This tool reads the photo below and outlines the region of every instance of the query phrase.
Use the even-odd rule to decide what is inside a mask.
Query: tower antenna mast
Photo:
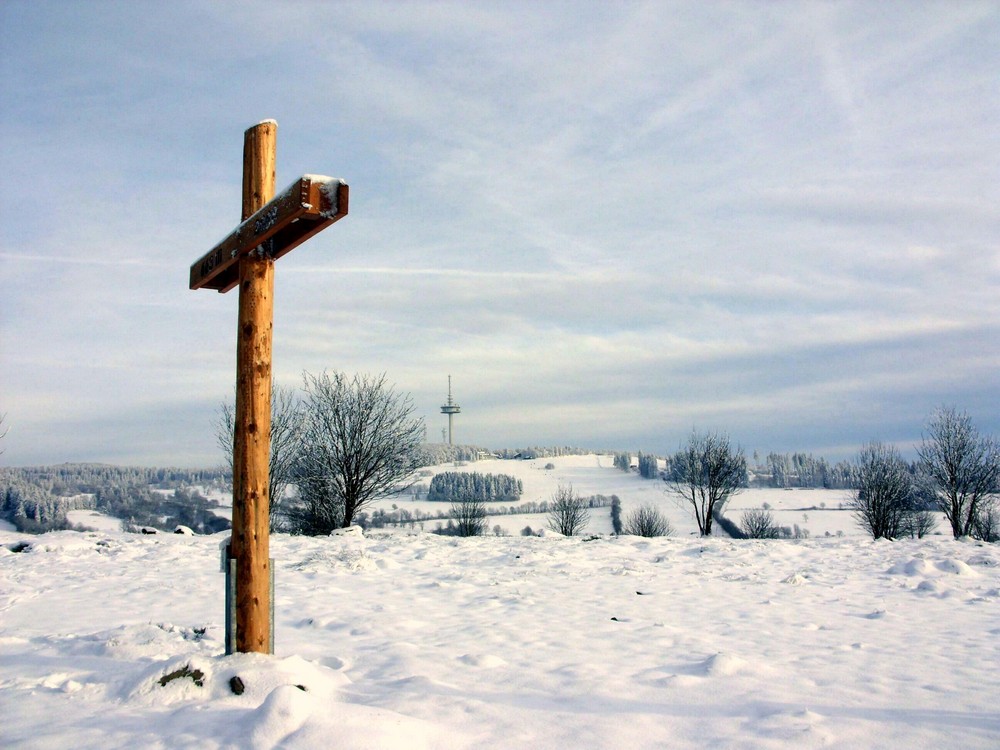
[[[448,444],[453,446],[453,419],[454,415],[460,413],[461,409],[459,405],[454,402],[451,391],[451,377],[449,374],[448,379],[448,395],[446,404],[441,406],[441,414],[448,414]]]

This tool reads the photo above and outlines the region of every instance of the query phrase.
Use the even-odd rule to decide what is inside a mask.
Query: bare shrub
[[[450,514],[455,524],[455,534],[464,537],[485,535],[488,528],[486,506],[482,500],[471,496],[466,496],[451,504]]]
[[[651,505],[644,505],[630,512],[626,519],[623,529],[623,534],[646,537],[670,536],[673,532],[673,528],[669,521],[658,509]]]
[[[897,538],[904,530],[904,520],[908,513],[913,495],[913,480],[904,462],[895,448],[876,441],[863,447],[857,457],[858,486],[849,504],[853,509],[858,523],[876,539],[884,538],[891,539]]]
[[[973,525],[973,534],[976,538],[986,542],[995,542],[1000,541],[1000,512],[995,503],[991,503],[980,509]]]
[[[573,490],[571,485],[567,486],[559,485],[550,502],[547,518],[549,528],[565,536],[572,536],[583,530],[590,518],[590,512],[583,500]]]
[[[779,535],[779,530],[770,511],[764,508],[758,509],[748,509],[742,514],[740,526],[747,538],[756,539],[776,539]]]
[[[938,523],[933,513],[926,510],[912,510],[905,514],[902,522],[901,535],[908,535],[914,538],[922,538],[932,532]]]

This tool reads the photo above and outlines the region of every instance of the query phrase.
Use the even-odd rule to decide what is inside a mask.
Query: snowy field
[[[491,537],[460,539],[404,531],[326,538],[272,537],[276,574],[276,656],[221,656],[223,577],[218,571],[219,537],[61,532],[35,537],[0,530],[0,748],[400,748],[997,748],[1000,742],[1000,546],[945,539],[874,543],[859,536],[759,542],[677,537],[663,539]],[[240,696],[229,685],[235,675],[246,685]]]
[[[627,473],[613,467],[612,455],[583,455],[525,460],[485,460],[457,465],[448,464],[425,468],[419,482],[426,486],[434,474],[446,471],[478,472],[484,474],[508,474],[522,480],[524,489],[521,499],[512,505],[533,501],[549,501],[560,485],[571,486],[576,493],[584,497],[593,495],[618,496],[622,502],[624,519],[633,508],[646,504],[656,506],[670,521],[677,536],[697,535],[698,529],[688,507],[678,504],[676,496],[669,494],[664,481],[641,478],[635,470]],[[769,507],[777,525],[792,528],[797,525],[812,537],[829,535],[866,536],[855,521],[851,512],[843,509],[851,495],[848,490],[760,489],[743,490],[731,499],[725,515],[738,524],[742,513],[749,508]],[[535,530],[547,528],[547,517],[543,514],[525,515],[489,516],[488,527],[500,526],[506,534],[517,535],[526,525]],[[390,510],[393,506],[412,511],[419,508],[424,513],[447,513],[450,503],[413,501],[409,494],[377,501],[375,507]],[[593,509],[585,534],[612,534],[612,526],[609,508]],[[428,521],[423,527],[428,531],[447,521]],[[944,533],[948,527],[942,521],[936,529]]]
[[[421,469],[417,483],[425,489],[434,474],[449,471],[507,474],[522,480],[524,491],[518,502],[498,504],[504,506],[550,500],[560,486],[571,486],[576,493],[584,497],[595,495],[618,496],[622,502],[623,520],[633,508],[652,504],[668,518],[676,536],[697,535],[698,529],[688,507],[678,503],[663,481],[644,479],[635,471],[623,472],[613,466],[613,455],[591,455],[520,460],[493,459],[455,464],[444,464]],[[866,536],[847,507],[850,490],[780,489],[754,488],[744,490],[733,497],[726,507],[726,515],[737,524],[745,509],[768,507],[776,524],[791,529],[797,525],[810,536]],[[450,503],[414,500],[410,492],[378,500],[367,510],[396,508],[437,515],[449,513]],[[488,529],[500,526],[504,534],[519,535],[526,525],[536,531],[547,528],[548,517],[544,514],[518,514],[514,515],[489,515]],[[613,530],[609,507],[593,509],[583,534],[611,534]],[[70,520],[103,530],[116,527],[117,519],[109,519],[99,528],[100,519],[86,516],[89,511],[75,511]],[[215,513],[231,519],[231,496],[199,488],[203,495],[221,504]],[[423,530],[430,531],[448,520],[424,521]],[[939,516],[938,535],[949,531],[943,516]]]
[[[67,517],[68,521],[76,526],[82,526],[96,531],[109,532],[120,531],[122,523],[121,519],[115,518],[93,510],[74,510],[68,512]]]

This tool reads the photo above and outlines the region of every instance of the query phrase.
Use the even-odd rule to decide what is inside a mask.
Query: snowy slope
[[[936,539],[873,543],[860,537],[760,542],[679,537],[657,540],[499,537],[460,539],[393,531],[364,538],[273,537],[277,584],[277,656],[222,657],[222,576],[218,571],[218,537],[61,532],[34,538],[0,530],[0,747],[8,748],[789,748],[996,748],[1000,737],[1000,546]],[[229,687],[235,675],[246,685],[239,697]]]
[[[646,504],[656,506],[670,521],[678,536],[696,535],[698,530],[690,510],[669,493],[664,481],[644,479],[634,471],[626,473],[614,468],[612,455],[583,455],[525,460],[483,460],[460,465],[444,464],[423,469],[420,482],[426,486],[434,474],[446,471],[474,472],[511,475],[522,480],[525,491],[518,503],[550,500],[560,485],[571,486],[580,496],[601,495],[618,495],[622,503],[624,517],[634,508]],[[842,509],[851,494],[848,490],[747,489],[732,497],[725,513],[734,522],[739,523],[742,512],[749,508],[770,507],[776,524],[791,528],[797,525],[814,537],[829,535],[866,536],[849,511]],[[512,515],[508,516],[489,516],[488,527],[499,525],[506,533],[516,535],[528,524],[534,529],[545,528],[548,521],[544,515]],[[389,510],[393,505],[412,511],[418,508],[423,512],[446,513],[450,504],[440,502],[414,501],[408,493],[378,501],[373,507]],[[610,508],[593,509],[584,533],[608,534],[612,532]],[[434,529],[436,521],[425,524],[427,530]],[[938,531],[947,530],[946,524],[938,523]]]

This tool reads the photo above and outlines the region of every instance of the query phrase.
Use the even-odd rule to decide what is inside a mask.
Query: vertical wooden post
[[[269,481],[272,334],[273,314],[274,259],[263,247],[239,260],[240,283],[237,345],[237,383],[233,464],[233,506],[231,554],[236,560],[236,646],[238,652],[270,652]],[[246,130],[244,140],[242,220],[246,219],[270,201],[275,192],[276,122],[266,121]]]

